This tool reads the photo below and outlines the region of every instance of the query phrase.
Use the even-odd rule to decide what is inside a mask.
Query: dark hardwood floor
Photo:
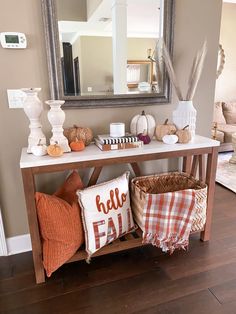
[[[142,313],[149,314],[153,313],[192,314],[211,313],[215,314],[222,313],[236,313],[236,194],[218,185],[216,189],[211,242],[206,243],[200,242],[198,234],[192,235],[189,250],[176,252],[171,256],[162,254],[159,249],[148,246],[131,250],[121,253],[94,258],[89,266],[84,261],[65,265],[43,284],[37,285],[35,283],[31,252],[27,253],[0,258],[0,313],[32,314],[37,313],[84,313],[88,314],[97,313]]]

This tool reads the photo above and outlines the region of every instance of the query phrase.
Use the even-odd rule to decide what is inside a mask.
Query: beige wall
[[[103,1],[101,0],[87,0],[87,18],[89,19],[90,17],[101,3]]]
[[[40,1],[36,0],[10,0],[6,1],[0,0],[1,8],[5,7],[0,13],[1,31],[18,31],[25,32],[29,43],[28,48],[24,50],[9,50],[0,48],[0,60],[1,64],[0,79],[0,135],[1,143],[0,166],[0,200],[7,237],[27,233],[28,229],[19,163],[21,148],[27,145],[28,127],[28,121],[22,109],[9,109],[6,94],[6,88],[37,87],[42,87],[41,100],[47,100],[49,96],[47,69],[43,35]],[[176,3],[175,24],[174,63],[181,86],[185,88],[193,56],[206,37],[209,48],[203,73],[194,101],[198,112],[197,125],[197,133],[204,135],[209,135],[213,107],[214,95],[216,60],[216,53],[219,40],[218,36],[221,8],[221,0],[178,0]],[[120,108],[110,109],[70,110],[66,110],[66,118],[65,127],[75,123],[91,127],[95,133],[107,132],[109,123],[113,121],[125,121],[127,129],[132,116],[140,112],[143,107],[132,107],[120,110]],[[158,123],[163,121],[166,117],[170,117],[176,103],[176,97],[174,96],[171,104],[165,105],[148,106],[144,109],[155,116]],[[42,121],[45,132],[49,138],[50,129],[46,116],[48,108],[45,107],[42,117]],[[46,181],[51,185],[53,179],[49,177]],[[113,168],[111,175],[115,175],[118,170]]]
[[[87,1],[85,0],[56,0],[57,10],[58,20],[61,21],[87,21],[87,7],[86,5]]]
[[[107,92],[112,90],[113,86],[112,53],[112,37],[94,36],[80,36],[73,44],[73,58],[79,56],[80,66],[80,80],[82,93],[88,93],[88,87],[92,87],[92,92]],[[152,51],[155,47],[155,39],[147,38],[128,38],[127,41],[128,50],[127,55],[129,60],[147,60],[147,49],[151,47]]]
[[[236,42],[235,38],[236,20],[236,4],[228,3],[223,3],[222,12],[221,26],[220,35],[220,43],[222,44],[225,54],[225,63],[224,68],[222,73],[217,80],[216,86],[216,90],[215,95],[216,101],[236,101]]]
[[[81,83],[81,89],[82,93],[88,93],[88,87],[92,87],[92,92],[105,92],[112,89],[113,82],[112,73],[112,41],[111,37],[91,36],[80,36],[80,59]]]

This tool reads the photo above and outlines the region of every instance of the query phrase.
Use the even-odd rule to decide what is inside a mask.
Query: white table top
[[[186,144],[179,144],[179,143],[171,145],[161,142],[154,140],[151,143],[140,148],[135,148],[118,150],[108,151],[101,151],[95,144],[91,144],[85,148],[85,150],[78,152],[65,153],[60,157],[52,157],[48,155],[40,157],[35,156],[26,152],[27,148],[23,148],[22,150],[20,162],[20,168],[26,168],[42,166],[61,164],[77,162],[86,161],[91,161],[112,158],[124,157],[140,155],[145,155],[155,153],[162,153],[174,151],[180,151],[190,149],[194,149],[212,147],[216,147],[220,145],[219,141],[214,140],[204,137],[196,135],[192,141]]]

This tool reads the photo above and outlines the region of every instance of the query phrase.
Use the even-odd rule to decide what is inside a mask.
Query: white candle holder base
[[[65,101],[57,100],[49,100],[45,102],[45,103],[50,106],[50,109],[48,113],[48,119],[50,123],[52,126],[52,131],[53,135],[50,139],[50,144],[53,144],[57,143],[62,148],[64,152],[70,152],[71,150],[66,137],[64,136],[63,131],[63,124],[65,120],[65,114],[63,110],[61,109],[61,105],[63,105]]]
[[[52,137],[50,140],[50,145],[54,145],[56,143],[62,148],[64,152],[71,152],[71,149],[68,143],[68,140],[56,138],[56,139]]]
[[[28,142],[27,153],[32,153],[31,150],[32,146],[34,146],[40,143],[46,145],[46,138],[42,131],[42,126],[40,122],[40,116],[43,110],[43,108],[42,103],[38,97],[38,92],[41,91],[41,88],[25,88],[21,90],[26,94],[26,96],[23,104],[23,108],[25,113],[30,121],[30,126],[29,124],[30,132],[28,139]]]
[[[41,138],[40,136],[36,138],[34,137],[30,137],[29,135],[28,140],[27,154],[28,153],[32,153],[31,148],[34,146],[38,145],[40,142],[40,145],[47,145],[46,140],[46,139],[43,134],[42,134]],[[38,134],[40,131],[41,130],[38,130]]]

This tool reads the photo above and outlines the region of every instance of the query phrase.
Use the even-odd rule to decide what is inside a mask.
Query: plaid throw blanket
[[[192,222],[194,216],[195,192],[189,188],[188,190],[184,190],[175,192],[171,192],[160,194],[147,194],[146,205],[143,212],[143,220],[144,224],[143,237],[143,243],[150,243],[161,248],[163,252],[170,252],[171,255],[175,249],[179,248],[186,249],[189,243],[189,235],[191,230]]]

